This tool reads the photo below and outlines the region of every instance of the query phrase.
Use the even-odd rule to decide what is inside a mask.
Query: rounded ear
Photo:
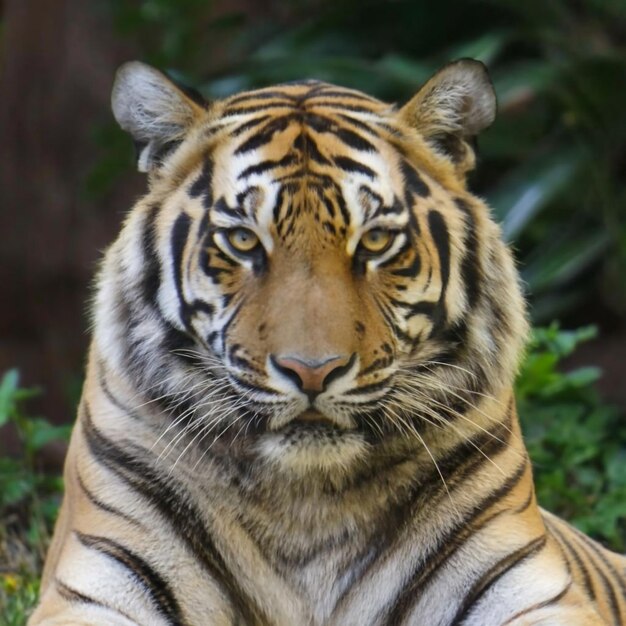
[[[134,61],[123,64],[117,72],[112,91],[111,102],[113,113],[120,127],[131,135],[137,149],[138,169],[144,172],[151,170],[172,144],[180,141],[206,108],[207,104],[199,95],[180,87],[161,72],[141,62]]]
[[[483,63],[470,59],[461,59],[447,65],[427,81],[418,92],[399,112],[405,122],[417,130],[436,151],[442,153],[453,161],[460,173],[464,173],[474,167],[475,157],[472,141],[474,137],[494,121],[496,112],[496,98],[493,86]]]

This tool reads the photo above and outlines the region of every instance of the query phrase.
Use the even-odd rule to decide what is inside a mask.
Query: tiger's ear
[[[461,59],[445,66],[425,83],[418,92],[399,112],[404,121],[417,130],[435,150],[449,158],[454,164],[459,174],[463,175],[474,167],[475,161],[474,149],[472,145],[474,137],[494,121],[496,110],[496,96],[485,66],[481,62],[470,59]]]
[[[174,144],[182,139],[192,125],[206,109],[207,104],[197,92],[180,87],[158,70],[138,61],[123,64],[117,72],[111,96],[112,109],[116,120],[122,129],[130,133],[136,146],[139,171],[148,172],[159,163],[161,157]]]

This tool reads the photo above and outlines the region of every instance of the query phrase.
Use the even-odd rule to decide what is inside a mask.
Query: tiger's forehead
[[[297,230],[293,223],[306,215],[312,215],[329,236],[357,231],[366,222],[388,218],[396,223],[405,221],[399,209],[398,191],[402,185],[402,174],[398,162],[401,157],[393,140],[400,132],[395,125],[392,106],[357,91],[315,81],[305,81],[238,94],[223,101],[209,129],[219,128],[220,140],[216,142],[210,158],[217,199],[213,213],[214,221],[226,227],[243,219],[267,227],[273,222],[280,236]]]
[[[370,112],[383,114],[390,109],[389,105],[373,97],[356,90],[331,84],[316,80],[302,80],[239,93],[222,100],[224,108],[224,115],[233,115],[271,109],[277,106],[296,108],[311,107],[323,107],[344,112],[366,113]]]

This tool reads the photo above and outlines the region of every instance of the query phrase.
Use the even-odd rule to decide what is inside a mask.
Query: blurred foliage
[[[534,467],[538,501],[547,509],[557,513],[585,532],[600,539],[617,551],[626,552],[626,422],[618,410],[602,402],[593,385],[601,374],[595,367],[586,367],[563,373],[557,370],[560,360],[571,354],[578,343],[595,337],[593,326],[573,331],[563,331],[553,324],[548,328],[535,329],[528,354],[517,381],[516,396],[526,442]]]
[[[610,316],[626,314],[626,111],[626,4],[621,0],[554,1],[534,0],[441,0],[436,3],[377,0],[297,0],[248,3],[246,11],[231,11],[228,4],[203,0],[109,0],[105,3],[119,34],[138,45],[142,59],[165,70],[180,80],[199,87],[207,97],[220,97],[244,89],[306,77],[316,78],[354,87],[391,101],[405,102],[427,78],[446,62],[461,57],[478,58],[488,65],[499,97],[499,118],[480,139],[481,163],[470,184],[477,192],[487,197],[509,240],[514,243],[533,305],[533,318],[540,323],[578,310],[586,303],[601,304]],[[119,131],[109,131],[109,138],[100,138],[106,163],[96,174],[92,192],[105,190],[123,165],[128,168],[130,149],[124,150]]]
[[[0,455],[0,614],[3,618],[2,624],[8,626],[23,624],[23,615],[35,604],[38,593],[38,582],[53,524],[57,514],[61,496],[62,481],[59,476],[51,475],[38,465],[37,456],[42,447],[53,441],[68,439],[71,426],[54,426],[41,417],[26,416],[22,407],[24,402],[40,393],[35,389],[24,389],[19,387],[19,376],[17,370],[9,370],[0,381],[0,426],[6,434],[8,426],[13,428],[20,442],[19,456]]]

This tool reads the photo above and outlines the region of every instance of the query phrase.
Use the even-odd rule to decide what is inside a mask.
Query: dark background
[[[599,327],[599,338],[581,347],[573,359],[598,365],[606,372],[600,383],[608,399],[626,405],[624,375],[626,300],[626,4],[623,0],[553,1],[456,1],[421,2],[345,0],[341,2],[249,0],[215,2],[195,0],[5,0],[0,3],[1,32],[0,111],[0,371],[19,367],[24,385],[41,387],[43,392],[30,409],[59,424],[73,419],[88,341],[89,285],[103,249],[114,239],[124,215],[144,188],[144,178],[134,171],[131,143],[114,125],[108,102],[115,69],[124,61],[137,58],[152,63],[213,97],[258,85],[304,77],[315,77],[353,86],[390,101],[404,102],[443,63],[467,55],[488,64],[499,95],[499,121],[479,139],[481,162],[470,186],[488,199],[517,253],[536,324],[559,318],[566,328],[594,322]]]

